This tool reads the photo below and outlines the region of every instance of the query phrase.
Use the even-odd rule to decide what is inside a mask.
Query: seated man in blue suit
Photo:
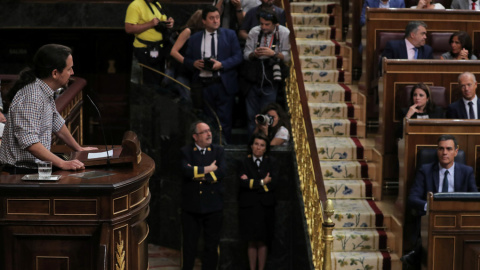
[[[405,4],[404,0],[365,0],[362,11],[360,21],[362,27],[366,24],[366,9],[367,7],[372,8],[405,8]]]
[[[458,83],[461,88],[462,98],[452,103],[448,106],[446,116],[451,119],[479,119],[480,104],[476,95],[477,84],[476,80],[475,75],[469,72],[465,72],[460,74],[458,78]]]
[[[438,162],[431,163],[422,165],[416,174],[415,181],[410,191],[408,201],[412,208],[419,215],[426,215],[427,205],[427,193],[431,192],[435,193],[440,192],[478,192],[473,169],[469,166],[453,162],[458,153],[458,144],[456,138],[451,135],[441,135],[438,139],[438,145],[437,150]],[[417,242],[414,250],[401,258],[402,261],[415,268],[420,266],[421,241],[420,240],[420,225],[418,221],[416,232],[414,236],[417,237]]]
[[[384,49],[382,54],[382,58],[385,57],[389,59],[407,59],[411,60],[416,59],[433,59],[432,48],[428,45],[425,44],[427,31],[427,26],[424,22],[418,21],[412,21],[407,24],[405,31],[405,40],[390,40],[386,45]]]
[[[208,106],[212,107],[222,126],[226,141],[229,142],[232,128],[232,110],[234,103],[234,97],[238,90],[237,72],[236,67],[243,61],[243,56],[236,33],[230,29],[220,28],[220,13],[216,7],[208,5],[202,10],[202,21],[205,27],[205,31],[200,31],[196,33],[189,38],[187,51],[184,60],[184,65],[195,71],[194,72],[192,83],[201,84],[202,88],[203,99],[205,103],[204,111],[214,119],[215,117]]]

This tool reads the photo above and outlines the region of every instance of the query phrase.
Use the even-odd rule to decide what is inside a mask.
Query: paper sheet
[[[107,158],[107,151],[103,151],[105,152],[89,153],[88,154],[87,159],[92,159],[103,158]],[[108,156],[111,157],[113,156],[113,150],[109,150],[108,152]]]

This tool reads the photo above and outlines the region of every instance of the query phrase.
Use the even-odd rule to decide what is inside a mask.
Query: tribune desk
[[[85,179],[69,176],[77,172],[69,171],[56,171],[51,175],[62,175],[58,182],[21,181],[22,175],[0,175],[0,269],[9,270],[33,269],[38,270],[54,270],[131,269],[148,269],[148,243],[147,238],[149,230],[146,220],[149,213],[150,194],[149,189],[149,180],[155,170],[155,162],[142,152],[141,162],[137,164],[119,164],[109,167],[113,175],[90,179]],[[88,168],[84,171],[106,171],[105,166]]]

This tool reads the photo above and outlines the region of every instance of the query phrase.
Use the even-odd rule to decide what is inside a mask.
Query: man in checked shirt
[[[4,165],[2,170],[14,174],[20,174],[37,173],[37,161],[51,161],[52,165],[63,170],[79,170],[84,169],[84,164],[78,160],[64,161],[50,151],[52,132],[54,133],[75,151],[93,150],[97,148],[82,147],[77,143],[65,125],[65,121],[60,115],[56,109],[54,97],[54,90],[66,86],[73,71],[73,61],[71,49],[63,45],[49,44],[41,47],[36,53],[33,60],[33,67],[22,71],[19,79],[10,91],[15,95],[10,107],[0,149],[0,163]]]

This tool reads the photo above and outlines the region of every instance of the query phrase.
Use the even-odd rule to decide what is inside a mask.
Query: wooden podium
[[[84,172],[97,171],[106,171],[112,175],[88,179],[73,176],[74,171],[54,171],[52,175],[61,175],[60,179],[55,182],[25,181],[21,179],[23,175],[0,175],[0,237],[1,241],[0,254],[0,269],[9,270],[35,269],[40,270],[64,270],[104,269],[118,270],[137,269],[144,270],[148,269],[148,243],[147,238],[149,230],[146,220],[149,213],[150,194],[149,189],[149,180],[155,169],[155,162],[143,152],[128,158],[135,159],[132,166],[129,162],[116,164],[108,169],[104,166],[88,167]]]
[[[422,256],[428,260],[423,265],[422,269],[437,270],[468,269],[480,269],[480,193],[439,193],[435,194],[429,193],[427,200],[428,206],[427,215],[422,217],[422,247],[428,251],[428,256]]]

